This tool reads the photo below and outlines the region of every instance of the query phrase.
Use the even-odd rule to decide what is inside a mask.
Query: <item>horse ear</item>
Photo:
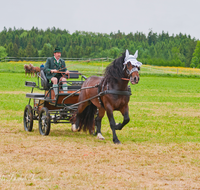
[[[135,60],[138,56],[138,51],[137,49],[134,55]]]
[[[130,51],[126,50],[126,58],[130,57],[129,56],[129,52]]]

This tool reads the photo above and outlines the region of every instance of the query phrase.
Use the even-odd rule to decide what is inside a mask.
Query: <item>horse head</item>
[[[29,65],[32,69],[33,68],[33,64],[29,63]]]
[[[129,78],[130,78],[130,82],[133,84],[137,84],[139,81],[139,73],[140,67],[142,64],[141,62],[137,61],[138,54],[138,50],[136,51],[134,55],[130,55],[128,50],[126,50],[126,53],[124,61],[124,70],[126,70],[126,77]]]

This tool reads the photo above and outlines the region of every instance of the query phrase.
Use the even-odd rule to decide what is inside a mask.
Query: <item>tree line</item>
[[[165,34],[164,30],[160,35],[150,30],[147,36],[141,32],[132,33],[126,34],[119,31],[116,33],[111,32],[110,34],[79,31],[70,34],[68,30],[62,30],[58,28],[48,28],[45,30],[39,29],[34,27],[30,30],[11,28],[8,29],[4,27],[4,30],[0,32],[0,57],[10,56],[11,57],[47,57],[52,56],[53,49],[57,46],[62,47],[62,57],[73,58],[103,58],[101,57],[118,58],[127,48],[132,54],[138,49],[138,60],[144,64],[164,66],[171,66],[194,67],[200,68],[200,41],[197,40],[189,35],[180,33],[175,35],[169,35],[167,31]]]

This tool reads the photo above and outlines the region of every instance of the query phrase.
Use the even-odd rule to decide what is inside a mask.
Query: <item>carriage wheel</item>
[[[24,110],[24,120],[23,118],[24,123],[24,127],[25,131],[30,131],[28,132],[32,131],[33,125],[33,114],[32,107],[30,105],[26,105],[25,109]]]
[[[39,123],[38,121],[39,127],[39,131],[41,135],[49,135],[51,123],[50,115],[48,109],[45,107],[43,107],[40,112],[39,115]]]

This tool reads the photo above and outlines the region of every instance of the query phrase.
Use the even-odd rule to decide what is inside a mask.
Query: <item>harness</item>
[[[130,87],[128,87],[128,91],[124,91],[112,90],[114,89],[110,90],[109,91],[109,86],[105,79],[106,78],[102,79],[98,85],[98,94],[99,96],[97,97],[99,101],[99,104],[105,109],[104,105],[101,99],[101,96],[103,96],[107,94],[119,95],[128,96],[132,95]],[[107,90],[104,90],[103,92],[103,90],[105,86],[107,86]]]
[[[125,64],[123,70],[127,69],[126,70],[127,75],[128,73],[128,79],[132,73],[136,71],[138,72],[138,68],[136,66],[131,69],[131,71],[128,69],[127,68]]]

